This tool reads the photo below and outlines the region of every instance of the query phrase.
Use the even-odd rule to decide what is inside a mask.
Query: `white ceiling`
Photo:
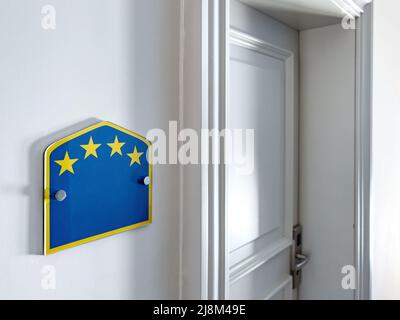
[[[240,0],[241,2],[253,7],[278,20],[296,29],[301,30],[314,28],[339,23],[341,19],[344,15],[341,9],[330,0]]]

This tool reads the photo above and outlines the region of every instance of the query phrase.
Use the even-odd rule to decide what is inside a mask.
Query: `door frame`
[[[373,50],[372,46],[373,26],[373,1],[364,7],[364,13],[357,19],[356,28],[356,88],[355,135],[355,265],[357,272],[357,284],[354,297],[358,300],[367,300],[371,298],[370,291],[371,279],[370,270],[370,201],[371,179],[371,146],[372,142],[371,138],[372,126],[372,68],[373,58],[372,54]]]
[[[357,286],[355,292],[355,299],[370,299],[370,251],[369,238],[370,194],[371,117],[372,101],[371,97],[372,67],[372,17],[373,3],[365,6],[363,15],[357,19],[356,42],[356,62],[355,137],[355,167],[355,267],[357,271]],[[213,139],[214,143],[211,155],[220,159],[219,164],[210,161],[210,165],[201,167],[201,299],[229,299],[229,271],[228,222],[225,210],[225,178],[224,152],[225,148],[223,140]],[[226,127],[226,116],[229,93],[229,54],[231,26],[230,17],[230,0],[202,0],[201,43],[202,47],[201,68],[202,101],[201,105],[202,113],[201,128],[218,132]]]
[[[201,299],[228,299],[229,274],[227,225],[227,218],[225,214],[225,191],[224,140],[215,138],[212,148],[209,153],[213,159],[209,161],[210,165],[201,167]],[[228,102],[228,96],[227,92],[229,75],[228,61],[229,53],[230,15],[230,0],[203,0],[202,5],[202,17],[201,21],[202,45],[201,71],[202,85],[202,101],[201,105],[202,115],[201,128],[211,130],[216,134],[226,127],[226,113]],[[211,161],[219,158],[218,162]]]

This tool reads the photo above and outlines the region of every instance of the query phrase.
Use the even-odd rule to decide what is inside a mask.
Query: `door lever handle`
[[[296,254],[295,257],[295,269],[296,271],[300,271],[309,261],[309,257],[305,255],[301,254]]]
[[[299,224],[293,227],[293,231],[292,235],[293,239],[293,243],[291,259],[291,274],[293,277],[293,289],[298,289],[301,282],[302,269],[309,261],[309,256],[302,254],[302,242],[303,244],[302,235],[302,226]]]

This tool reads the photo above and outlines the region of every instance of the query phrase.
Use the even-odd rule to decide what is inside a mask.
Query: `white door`
[[[228,299],[293,299],[291,268],[290,269],[293,225],[297,219],[296,192],[297,159],[296,154],[297,121],[296,112],[296,77],[297,53],[272,43],[289,43],[296,33],[285,26],[281,25],[241,4],[232,1],[231,34],[228,97],[226,119],[227,129],[254,129],[254,170],[244,170],[239,164],[228,164],[226,172],[226,210],[228,223],[229,269]],[[258,31],[263,23],[273,25],[273,38],[264,33],[261,37],[251,32],[251,28],[247,24],[250,19],[258,24]],[[235,154],[242,146],[236,141],[232,146],[226,145],[228,154]],[[240,31],[247,28],[246,32]]]

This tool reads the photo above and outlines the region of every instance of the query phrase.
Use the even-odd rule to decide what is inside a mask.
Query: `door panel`
[[[226,165],[226,190],[225,201],[228,226],[228,262],[229,268],[228,299],[291,299],[296,296],[292,288],[292,280],[290,269],[293,224],[297,222],[297,185],[298,75],[298,32],[235,0],[231,0],[231,44],[229,49],[228,88],[228,100],[226,114],[226,124],[228,129],[254,129],[254,171],[247,175],[241,175],[234,165]],[[235,147],[234,143],[231,151],[227,148],[230,154]]]
[[[230,289],[230,299],[264,299],[275,296],[275,292],[277,288],[281,289],[278,291],[283,291],[288,288],[291,288],[291,278],[288,274],[288,267],[290,263],[290,257],[287,250],[285,250],[274,256],[274,257],[253,270],[247,273],[243,276],[231,282]],[[284,284],[284,288],[280,288],[281,284]]]
[[[229,82],[229,103],[226,120],[228,129],[254,129],[254,170],[248,174],[242,174],[235,164],[227,164],[226,205],[229,229],[229,299],[255,299],[292,298],[292,281],[290,273],[291,233],[295,213],[293,201],[294,172],[292,168],[294,162],[295,146],[292,134],[294,130],[293,111],[293,54],[248,35],[233,29],[231,35]],[[227,143],[227,154],[235,154],[237,146],[234,142],[230,151]]]
[[[285,89],[285,62],[281,60],[232,44],[231,48],[230,79],[231,104],[228,113],[228,128],[233,129],[239,129],[254,128],[255,144],[254,173],[247,175],[241,175],[235,166],[228,166],[229,185],[228,190],[228,204],[230,236],[230,250],[233,251],[248,243],[277,230],[276,237],[281,237],[283,232],[283,207],[284,129]]]

